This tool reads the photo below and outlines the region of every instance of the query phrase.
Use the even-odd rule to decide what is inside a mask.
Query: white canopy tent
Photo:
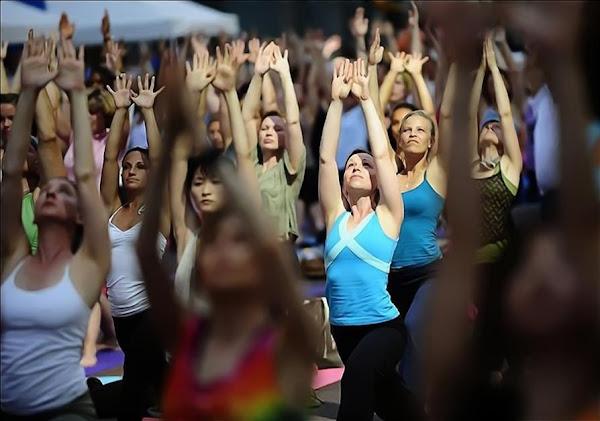
[[[88,45],[101,44],[103,40],[100,30],[100,24],[106,8],[110,16],[111,32],[114,38],[128,42],[144,41],[165,38],[169,39],[186,35],[192,32],[201,32],[210,36],[215,35],[222,31],[233,36],[239,32],[239,23],[237,15],[225,13],[188,1],[38,1],[34,7],[26,2],[11,0],[2,0],[0,4],[1,20],[1,37],[3,41],[21,43],[26,39],[29,28],[33,28],[35,32],[48,34],[52,31],[57,32],[61,12],[66,12],[71,22],[75,23],[75,33],[74,42]]]

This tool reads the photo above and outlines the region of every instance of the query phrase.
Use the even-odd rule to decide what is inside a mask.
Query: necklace
[[[143,205],[137,210],[137,214],[140,215],[141,215],[145,212],[146,208],[145,209],[145,204]]]

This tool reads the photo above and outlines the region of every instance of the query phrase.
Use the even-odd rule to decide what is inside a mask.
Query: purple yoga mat
[[[97,364],[92,367],[85,368],[85,372],[86,376],[91,376],[100,372],[118,367],[122,365],[124,360],[124,353],[120,350],[102,350],[96,353],[97,359]]]

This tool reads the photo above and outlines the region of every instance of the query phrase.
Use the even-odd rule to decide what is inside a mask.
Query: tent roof
[[[26,38],[28,29],[33,28],[36,32],[48,34],[52,31],[57,31],[60,16],[63,11],[67,13],[71,22],[75,23],[75,43],[98,44],[103,42],[100,30],[100,24],[105,8],[109,12],[112,36],[127,41],[141,41],[182,36],[196,31],[214,35],[221,31],[235,35],[239,30],[238,15],[223,13],[189,1],[50,1],[38,2],[45,10],[13,0],[0,2],[2,21],[2,39],[11,42],[23,42]]]

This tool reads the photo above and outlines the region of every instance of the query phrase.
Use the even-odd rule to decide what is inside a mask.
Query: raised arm
[[[420,103],[423,109],[431,118],[435,120],[435,110],[432,98],[422,73],[422,67],[430,58],[426,56],[424,57],[419,53],[415,53],[406,57],[406,60],[404,64],[405,69],[411,76],[415,84]]]
[[[385,134],[385,130],[379,119],[373,100],[369,95],[368,80],[363,61],[360,59],[353,63],[353,77],[352,92],[359,100],[365,116],[371,150],[375,163],[379,190],[381,197],[380,205],[389,211],[383,219],[390,222],[384,225],[384,229],[390,236],[395,238],[398,234],[403,217],[404,211],[401,193],[396,176],[396,170],[388,155],[388,142]]]
[[[384,49],[380,44],[381,41],[379,28],[376,28],[375,37],[369,49],[368,62],[368,66],[369,94],[370,98],[374,99],[374,103],[379,117],[383,126],[385,123],[385,119],[379,96],[378,71],[378,64],[382,61]]]
[[[111,125],[104,154],[104,159],[102,171],[100,191],[105,206],[109,212],[112,212],[119,203],[118,190],[119,165],[118,167],[119,146],[126,117],[128,108],[131,104],[130,95],[130,91],[132,83],[131,77],[127,78],[126,74],[122,74],[116,77],[114,91],[109,85],[107,88],[114,98],[116,109]]]
[[[514,176],[514,180],[518,181],[521,171],[523,162],[517,133],[515,128],[510,100],[508,96],[507,90],[497,64],[491,38],[487,37],[485,44],[486,56],[488,66],[491,72],[492,76],[498,111],[500,115],[500,122],[503,130],[504,142],[504,150],[510,161],[510,170]]]
[[[194,123],[195,119],[195,112],[184,88],[184,84],[175,57],[167,56],[164,65],[164,74],[166,84],[169,88],[164,99],[168,109],[165,144],[165,149],[162,154],[151,178],[149,187],[148,207],[142,225],[137,245],[137,252],[143,277],[150,302],[155,326],[167,349],[171,350],[175,347],[179,329],[182,323],[183,311],[176,297],[172,282],[168,280],[168,275],[161,263],[157,251],[157,235],[161,224],[163,196],[171,161],[170,156],[173,151],[173,146],[177,144],[185,146],[185,139],[177,136],[184,135],[183,129],[187,127],[190,132],[197,132],[197,127]]]
[[[56,128],[56,122],[47,89],[42,89],[38,96],[35,109],[35,118],[38,131],[38,149],[42,170],[42,178],[44,182],[52,178],[59,177],[67,177],[67,172],[64,164]]]
[[[10,270],[22,259],[30,253],[30,247],[21,221],[21,211],[23,191],[22,184],[23,167],[28,149],[30,132],[33,120],[36,100],[39,91],[54,77],[55,73],[48,70],[51,45],[42,37],[34,38],[31,29],[24,47],[22,62],[22,76],[23,88],[20,94],[12,127],[7,144],[3,164],[3,179],[1,184],[1,194],[0,209],[2,213],[2,222],[1,239],[2,281]]]
[[[205,121],[207,101],[206,97],[207,93],[206,89],[214,78],[216,73],[216,64],[213,58],[209,56],[208,50],[203,49],[200,53],[195,53],[193,57],[192,64],[186,61],[186,85],[190,93],[192,104],[197,104],[197,119],[199,128],[205,137],[206,131],[206,125]],[[194,149],[198,149],[198,145],[194,145]]]
[[[247,135],[250,149],[257,147],[258,141],[258,126],[260,123],[260,110],[261,92],[264,74],[268,71],[274,45],[272,43],[268,45],[264,44],[260,47],[254,68],[254,75],[250,83],[245,99],[242,110],[242,114],[246,128]]]
[[[164,86],[154,92],[155,77],[150,78],[147,73],[143,85],[142,84],[141,76],[138,76],[138,94],[131,92],[131,100],[141,109],[145,124],[148,143],[148,151],[152,167],[157,168],[161,154],[161,136],[155,116],[153,107],[156,97],[164,90]],[[165,237],[168,237],[170,233],[170,212],[168,194],[162,195],[162,208],[160,216],[160,230]]]
[[[8,81],[4,64],[4,59],[6,58],[8,46],[8,42],[2,42],[0,49],[0,92],[5,93],[10,93],[10,86]]]
[[[449,159],[450,149],[450,144],[452,133],[452,124],[454,111],[453,106],[455,98],[457,79],[457,67],[455,63],[453,63],[450,68],[441,106],[440,115],[440,133],[438,138],[441,139],[437,157],[439,157],[443,166],[447,165]]]
[[[421,40],[421,33],[419,25],[419,12],[417,7],[414,1],[411,1],[411,9],[409,12],[409,25],[411,28],[411,55],[422,55],[423,51],[423,46]]]
[[[301,167],[305,161],[306,152],[303,140],[302,132],[300,124],[300,113],[288,60],[288,53],[287,49],[283,54],[277,45],[273,51],[273,58],[270,64],[270,68],[278,73],[281,79],[285,103],[285,118],[289,137],[286,142],[285,146],[289,156],[291,166],[290,173],[295,174],[303,172],[304,168]]]
[[[471,163],[475,162],[479,160],[478,143],[478,135],[479,131],[478,122],[479,107],[483,83],[487,64],[486,55],[486,49],[484,44],[483,52],[481,61],[476,73],[471,92],[469,102],[469,115],[468,113],[470,131],[469,132],[469,154]]]
[[[350,30],[355,40],[357,58],[360,58],[366,61],[368,56],[368,54],[365,39],[366,34],[368,31],[369,19],[365,18],[364,17],[365,8],[359,7],[356,10],[354,15],[350,22]]]
[[[381,108],[384,109],[389,102],[396,79],[401,73],[405,71],[404,65],[406,60],[406,56],[405,52],[397,53],[394,56],[391,52],[387,52],[390,59],[390,68],[383,81],[380,88],[380,98]]]
[[[215,78],[212,83],[215,88],[222,90],[225,99],[229,117],[237,163],[238,170],[251,189],[251,195],[259,205],[261,202],[261,195],[257,177],[255,171],[252,152],[250,148],[235,85],[235,69],[232,65],[232,58],[233,48],[226,43],[224,55],[220,53],[220,49],[217,49],[217,73]]]
[[[343,108],[342,100],[349,95],[352,72],[352,64],[346,59],[334,72],[332,84],[332,98],[323,129],[320,150],[319,175],[319,201],[325,218],[327,230],[331,228],[337,217],[344,211],[336,155],[339,142],[341,126],[341,119]]]
[[[102,285],[110,266],[110,242],[106,222],[106,210],[102,205],[102,201],[98,191],[92,141],[92,132],[88,114],[84,80],[84,48],[80,45],[78,58],[75,54],[75,49],[71,41],[61,40],[59,47],[59,59],[58,74],[55,81],[60,88],[67,92],[70,98],[75,156],[74,169],[79,199],[80,211],[84,228],[82,243],[75,256],[74,263],[74,269],[83,273],[96,274],[90,276],[83,285],[86,302],[90,305],[97,301]]]

